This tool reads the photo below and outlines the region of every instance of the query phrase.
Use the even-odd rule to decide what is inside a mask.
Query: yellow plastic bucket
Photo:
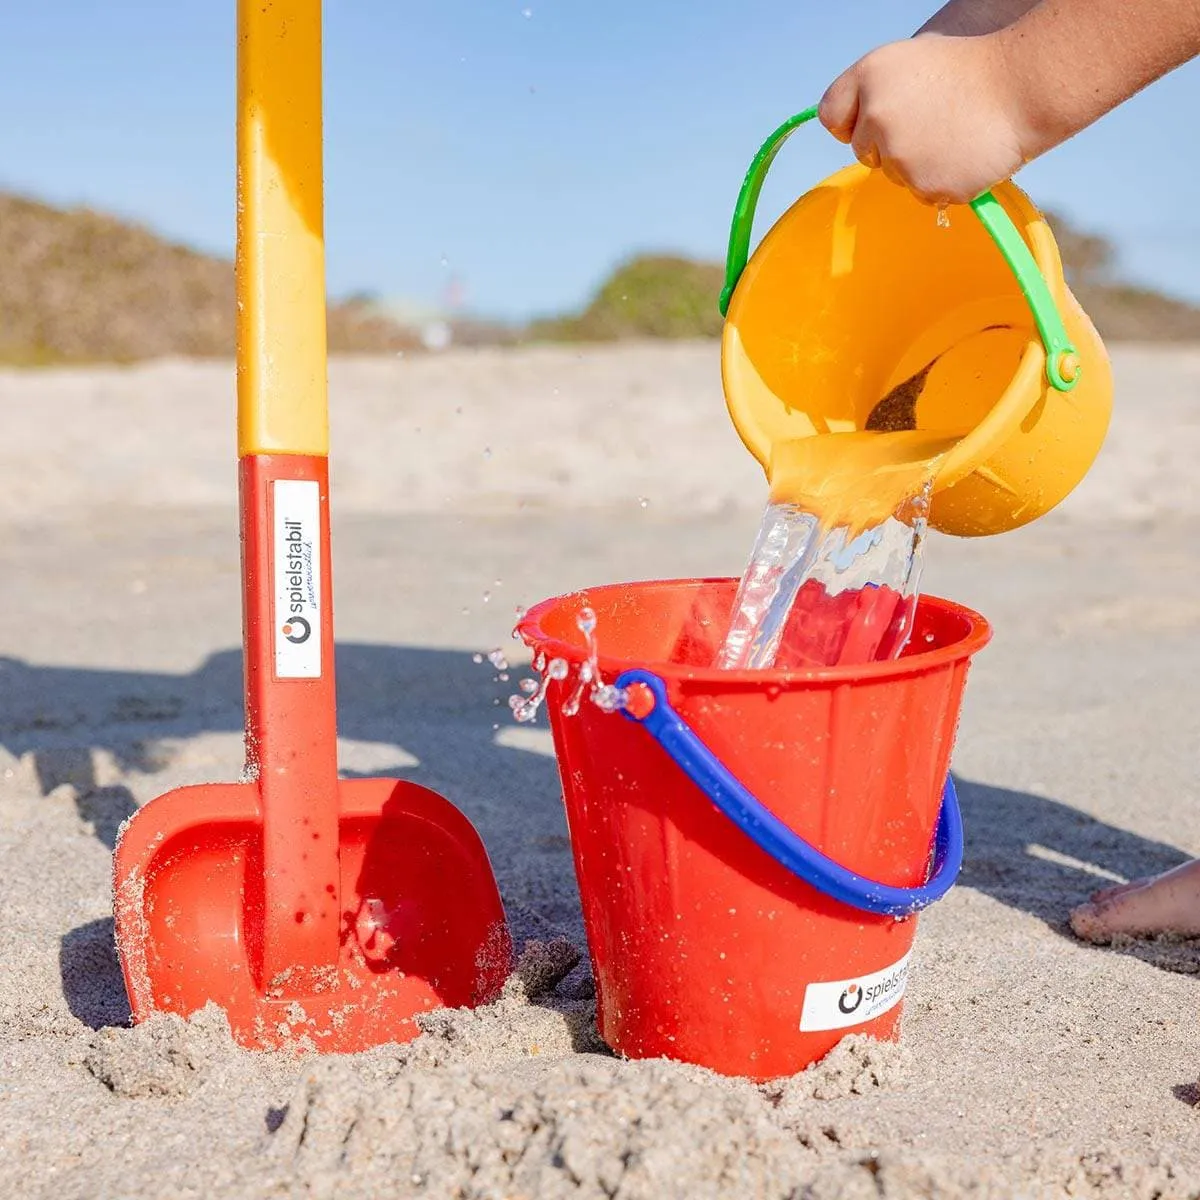
[[[761,149],[743,184],[731,235],[723,309],[722,375],[729,412],[742,440],[770,476],[773,447],[823,433],[911,429],[954,440],[935,468],[929,524],[946,533],[969,537],[1005,532],[1037,519],[1062,501],[1083,478],[1100,450],[1112,412],[1112,373],[1101,339],[1066,285],[1054,236],[1039,212],[1016,186],[1005,182],[970,205],[948,209],[949,225],[878,171],[856,165],[843,169],[801,197],[772,228],[747,263],[751,224],[763,180],[784,139],[816,113],[811,109],[781,126]]]

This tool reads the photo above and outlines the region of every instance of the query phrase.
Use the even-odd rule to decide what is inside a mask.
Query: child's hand
[[[1187,0],[951,0],[913,40],[886,45],[866,56],[833,82],[821,102],[820,119],[835,137],[852,145],[860,162],[883,171],[929,204],[966,203],[1031,160],[1070,137],[1151,82],[1200,53],[1200,2]]]
[[[966,204],[1000,180],[1007,179],[1036,152],[1023,125],[1023,103],[1004,62],[1001,47],[993,37],[949,37],[926,33],[911,40],[886,45],[865,56],[834,81],[821,100],[819,119],[834,136],[852,146],[860,163],[881,169],[891,180],[908,188],[928,204]]]

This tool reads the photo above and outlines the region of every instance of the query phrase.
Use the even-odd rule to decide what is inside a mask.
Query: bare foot
[[[1071,929],[1083,940],[1100,944],[1110,942],[1116,935],[1151,936],[1162,933],[1174,933],[1186,936],[1200,936],[1200,861],[1193,861],[1153,878],[1098,891],[1090,901],[1075,908],[1070,915]]]

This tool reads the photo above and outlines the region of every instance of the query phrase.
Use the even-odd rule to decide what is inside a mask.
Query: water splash
[[[566,679],[569,674],[569,665],[564,659],[556,658],[549,662],[535,691],[532,695],[515,694],[509,697],[509,706],[516,720],[523,724],[532,723],[536,718],[552,682]]]
[[[563,709],[564,714],[568,716],[577,715],[582,701],[594,682],[595,670],[590,662],[584,662],[580,667],[577,674],[577,685],[571,696],[564,702]]]
[[[628,698],[624,690],[603,681],[598,663],[597,616],[592,607],[584,606],[576,616],[576,625],[585,639],[586,659],[577,667],[574,686],[562,706],[563,715],[577,716],[585,700],[589,700],[604,712],[617,712],[627,706]],[[557,681],[564,682],[570,677],[570,665],[560,657],[547,661],[545,654],[538,652],[532,667],[541,677],[540,682],[533,678],[522,679],[518,685],[519,693],[509,697],[509,707],[520,724],[532,722],[546,700],[550,684]]]

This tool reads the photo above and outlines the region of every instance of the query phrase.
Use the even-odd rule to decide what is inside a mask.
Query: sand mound
[[[352,1063],[332,1061],[317,1062],[295,1091],[278,1130],[268,1137],[269,1151],[293,1194],[333,1196],[352,1178],[357,1193],[447,1197],[598,1197],[637,1200],[666,1197],[788,1197],[821,1193],[799,1189],[823,1156],[841,1156],[844,1139],[814,1097],[874,1086],[896,1074],[889,1065],[901,1052],[855,1039],[835,1053],[835,1060],[784,1084],[758,1088],[746,1082],[721,1080],[702,1070],[670,1062],[620,1062],[594,1057],[563,1058],[531,1079],[521,1070],[502,1075],[463,1063],[414,1066],[414,1061],[438,1061],[420,1042],[435,1040],[428,1034],[417,1043],[405,1069],[388,1080],[365,1080]],[[860,1155],[839,1170],[839,1195],[876,1195],[874,1160]],[[511,1027],[511,1010],[498,1019]]]
[[[211,1004],[187,1021],[172,1014],[159,1015],[132,1029],[104,1028],[93,1036],[84,1063],[88,1070],[117,1096],[131,1098],[154,1096],[175,1097],[189,1095],[207,1079],[213,1059],[231,1048],[228,1023],[224,1012]]]
[[[910,1068],[911,1058],[906,1046],[890,1043],[881,1043],[866,1037],[852,1035],[845,1038],[821,1061],[800,1074],[762,1086],[763,1095],[776,1104],[781,1112],[787,1112],[805,1099],[832,1100],[867,1094],[877,1089],[894,1090],[901,1086]]]
[[[288,1167],[288,1185],[306,1195],[337,1195],[339,1180],[351,1178],[364,1194],[491,1197],[638,1197],[788,1194],[788,1180],[799,1178],[813,1154],[772,1122],[765,1104],[752,1122],[743,1109],[752,1094],[705,1087],[697,1072],[668,1064],[562,1061],[533,1084],[464,1067],[410,1072],[383,1088],[369,1088],[337,1063],[320,1063],[299,1087],[271,1148]]]
[[[407,1046],[382,1048],[355,1057],[312,1061],[263,1146],[292,1194],[334,1196],[352,1179],[355,1193],[448,1197],[555,1197],[792,1196],[818,1155],[842,1148],[840,1133],[820,1114],[821,1102],[900,1086],[910,1057],[904,1048],[856,1036],[845,1039],[824,1061],[800,1075],[758,1087],[678,1063],[614,1061],[594,1029],[594,1003],[550,993],[557,983],[578,991],[580,981],[569,978],[580,957],[569,941],[528,944],[499,1003],[477,1010],[441,1010],[421,1019],[423,1035]]]

